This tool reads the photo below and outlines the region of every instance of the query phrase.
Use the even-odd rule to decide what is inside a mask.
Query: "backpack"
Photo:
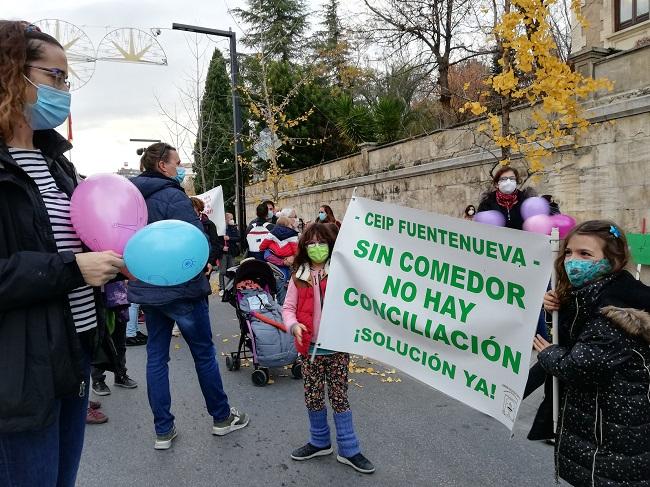
[[[246,236],[249,252],[260,252],[260,245],[263,239],[270,233],[268,227],[270,223],[265,223],[262,225],[255,224]]]

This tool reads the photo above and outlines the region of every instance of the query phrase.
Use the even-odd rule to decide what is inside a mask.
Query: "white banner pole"
[[[559,415],[559,380],[557,377],[553,377],[553,428],[554,432],[556,434]],[[552,312],[552,343],[556,345],[559,344],[559,336],[558,323],[559,321],[558,310]],[[553,228],[551,235],[551,244],[553,255],[553,261],[554,263],[559,253],[559,228]],[[557,273],[553,264],[551,278],[551,287],[554,291],[557,286]]]

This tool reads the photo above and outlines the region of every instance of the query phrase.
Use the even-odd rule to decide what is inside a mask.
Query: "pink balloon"
[[[530,232],[538,233],[546,235],[550,235],[554,225],[553,221],[550,216],[540,214],[532,216],[525,220],[523,225],[523,229]]]
[[[561,239],[564,239],[573,228],[576,224],[576,220],[572,217],[568,215],[561,214],[557,214],[550,217],[553,223],[553,227],[557,227],[559,230],[559,235]]]
[[[549,203],[545,198],[541,197],[530,197],[523,201],[521,208],[521,215],[524,220],[536,215],[549,215],[550,211],[550,207]]]
[[[111,250],[119,254],[123,253],[125,245],[132,235],[147,224],[148,215],[145,201],[139,190],[128,180],[122,176],[114,174],[96,174],[81,182],[73,193],[71,200],[70,212],[72,223],[81,240],[93,251],[104,251]]]
[[[499,211],[495,210],[488,210],[486,211],[478,212],[474,217],[473,221],[477,222],[501,227],[505,226],[505,218],[503,214]]]

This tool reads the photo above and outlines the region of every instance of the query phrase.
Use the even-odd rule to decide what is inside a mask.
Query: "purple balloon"
[[[71,199],[70,212],[72,223],[81,240],[93,251],[104,251],[111,250],[121,255],[128,240],[140,229],[146,226],[148,217],[146,203],[141,193],[130,181],[123,177],[115,174],[96,174],[81,182],[74,192]]]
[[[530,217],[524,221],[523,229],[530,232],[538,233],[546,235],[550,235],[552,229],[554,225],[553,221],[549,215],[538,214]]]
[[[521,215],[524,220],[536,215],[549,215],[550,211],[550,207],[549,203],[545,198],[541,197],[530,197],[523,201],[521,208]]]
[[[486,211],[478,212],[474,217],[473,221],[477,222],[501,227],[505,226],[505,218],[503,214],[499,211],[495,210],[488,210]]]
[[[553,223],[553,227],[557,227],[559,230],[559,235],[561,239],[564,239],[573,228],[576,224],[576,220],[572,217],[568,215],[561,214],[557,214],[550,217]]]

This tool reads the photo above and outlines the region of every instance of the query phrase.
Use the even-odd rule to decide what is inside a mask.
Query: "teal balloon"
[[[139,280],[158,286],[172,286],[187,282],[203,271],[209,255],[209,245],[205,234],[192,224],[178,220],[163,220],[148,225],[137,232],[127,242],[124,252],[124,259],[128,271]]]

